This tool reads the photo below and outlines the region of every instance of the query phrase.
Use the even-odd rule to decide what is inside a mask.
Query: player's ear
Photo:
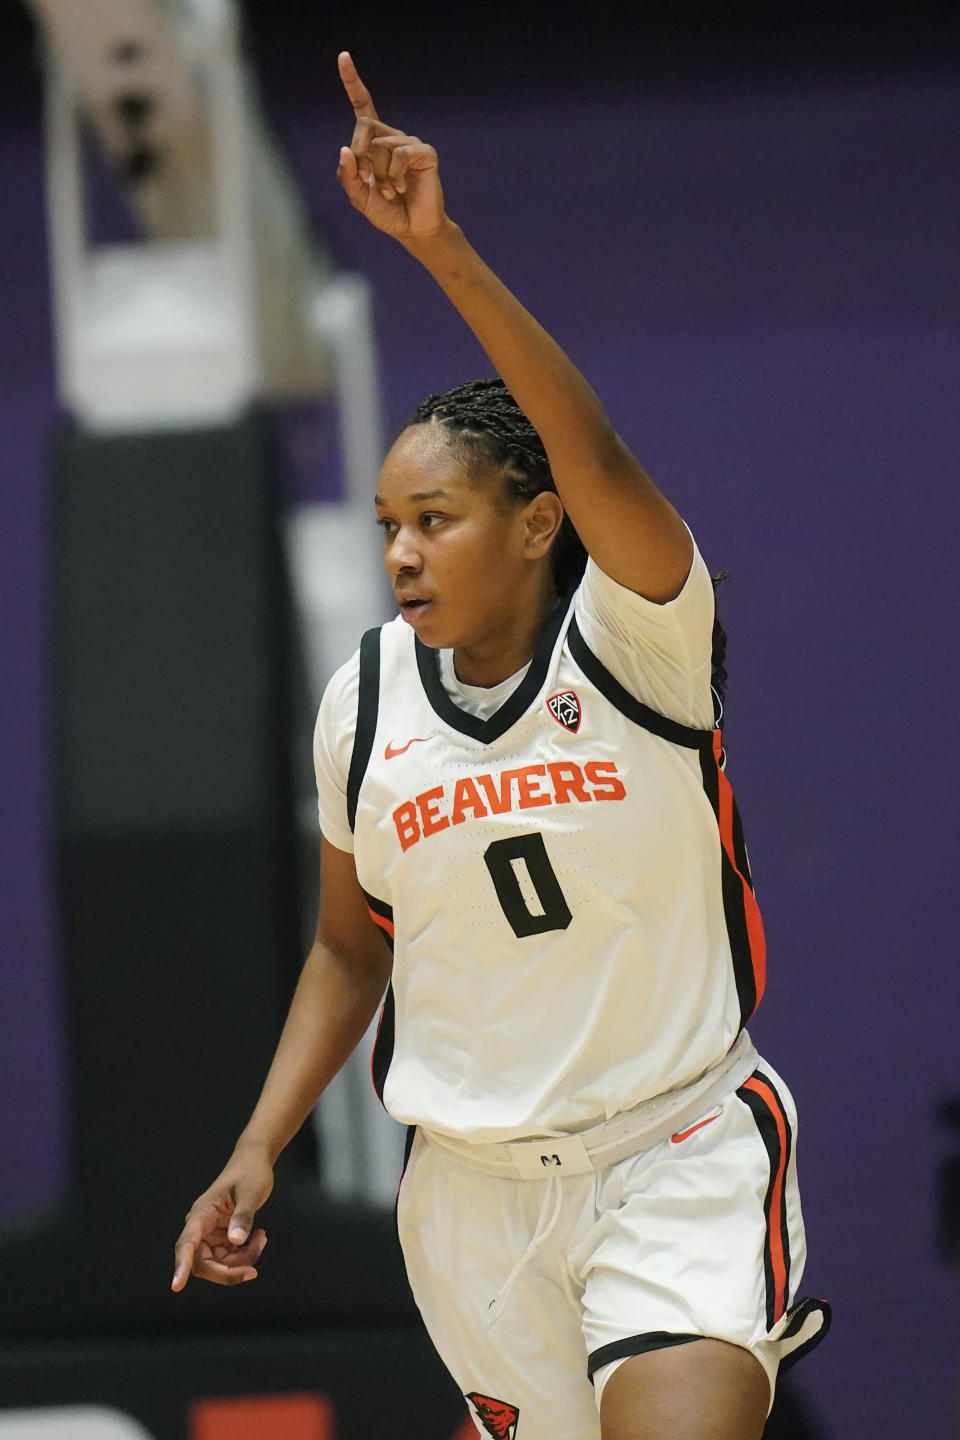
[[[525,553],[527,558],[538,559],[548,553],[562,523],[564,512],[559,496],[554,491],[541,491],[525,508]]]

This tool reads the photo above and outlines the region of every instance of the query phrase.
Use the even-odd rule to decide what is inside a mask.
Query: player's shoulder
[[[361,672],[364,654],[372,652],[379,654],[382,650],[391,651],[407,643],[411,633],[409,628],[400,616],[366,632],[361,642],[349,658],[338,667],[329,678],[324,689],[320,709],[321,716],[334,714],[343,720],[350,714],[355,720],[360,688]]]
[[[668,602],[655,602],[624,586],[607,574],[592,557],[588,557],[584,573],[576,594],[577,610],[595,610],[608,614],[619,613],[639,620],[646,619],[662,626],[689,610],[713,611],[713,586],[709,571],[694,538],[691,533],[692,550],[690,566],[684,583],[677,595]]]
[[[671,636],[682,637],[696,646],[709,639],[714,619],[714,592],[710,574],[698,548],[694,542],[690,568],[683,586],[673,599],[664,603],[655,602],[625,587],[603,571],[595,561],[588,559],[585,572],[575,597],[575,613],[579,623],[601,627],[622,643],[641,641],[657,644]]]
[[[360,651],[358,647],[349,658],[336,669],[325,685],[321,701],[321,713],[340,709],[345,699],[351,696],[356,699],[359,681]]]
[[[575,598],[575,618],[584,642],[601,663],[628,692],[657,712],[694,728],[710,728],[714,719],[711,687],[714,609],[713,583],[703,558],[694,543],[690,572],[678,595],[663,605],[621,586],[590,559]]]

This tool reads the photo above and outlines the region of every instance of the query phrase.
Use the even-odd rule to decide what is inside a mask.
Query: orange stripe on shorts
[[[787,1269],[783,1246],[782,1232],[785,1215],[785,1200],[784,1189],[788,1150],[788,1142],[786,1122],[777,1096],[769,1085],[755,1075],[746,1080],[742,1088],[751,1090],[760,1097],[774,1119],[779,1140],[779,1157],[771,1188],[767,1218],[769,1243],[774,1279],[774,1321],[779,1320],[785,1311],[787,1298]]]

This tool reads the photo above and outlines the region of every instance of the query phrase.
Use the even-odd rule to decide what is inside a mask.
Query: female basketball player
[[[712,708],[712,582],[683,521],[638,465],[571,361],[490,271],[445,211],[434,148],[380,121],[348,53],[338,63],[357,121],[337,174],[350,203],[427,269],[472,329],[500,377],[427,398],[393,444],[381,471],[375,504],[400,617],[369,636],[325,692],[315,742],[323,844],[319,928],[259,1103],[225,1171],[193,1206],[177,1247],[175,1290],[192,1274],[223,1284],[253,1279],[265,1236],[252,1219],[272,1189],[274,1161],[361,1037],[387,989],[373,1070],[387,1109],[416,1131],[398,1202],[409,1279],[433,1340],[467,1399],[478,1430],[511,1440],[758,1440],[780,1361],[808,1349],[825,1332],[825,1306],[795,1299],[805,1255],[794,1160],[795,1111],[786,1087],[757,1056],[743,1028],[764,988],[763,935]],[[579,563],[571,523],[590,558]]]

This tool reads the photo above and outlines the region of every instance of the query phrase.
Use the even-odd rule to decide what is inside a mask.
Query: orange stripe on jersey
[[[749,1090],[758,1095],[769,1111],[775,1125],[779,1141],[777,1162],[772,1174],[767,1211],[768,1239],[774,1284],[773,1307],[773,1324],[785,1313],[787,1302],[788,1271],[783,1239],[785,1228],[785,1202],[784,1189],[789,1150],[787,1124],[778,1098],[770,1085],[755,1073],[743,1083],[742,1090]]]
[[[368,911],[374,923],[393,941],[395,935],[393,922],[386,917],[379,914],[368,905]]]
[[[737,861],[734,834],[735,802],[731,786],[721,766],[723,748],[721,731],[717,728],[713,733],[713,754],[717,769],[718,801],[718,821],[722,847],[742,885],[744,914],[755,987],[754,1011],[763,996],[766,980],[766,944],[762,920],[752,886]]]

